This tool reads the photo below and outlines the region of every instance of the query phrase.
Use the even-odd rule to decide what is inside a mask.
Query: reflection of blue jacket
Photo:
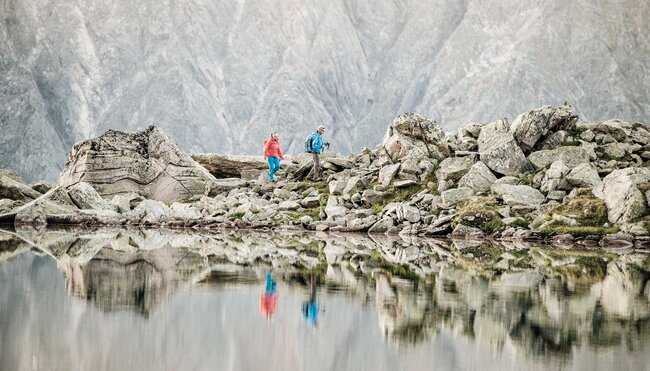
[[[312,149],[315,153],[319,154],[323,151],[322,150],[323,145],[327,146],[329,144],[326,142],[322,142],[322,138],[318,131],[315,131],[311,134],[313,135],[312,142]]]

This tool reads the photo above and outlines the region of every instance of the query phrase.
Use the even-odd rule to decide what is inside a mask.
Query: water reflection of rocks
[[[0,260],[10,259],[26,249],[53,255],[63,273],[69,294],[89,301],[105,311],[128,309],[147,315],[170,299],[179,288],[237,284],[261,284],[269,268],[282,280],[306,285],[315,276],[322,289],[341,291],[365,304],[371,303],[376,308],[380,328],[390,341],[404,345],[426,341],[443,329],[491,344],[497,348],[514,345],[534,355],[568,356],[574,347],[627,347],[635,350],[650,331],[650,288],[648,284],[650,260],[643,251],[573,250],[534,245],[472,244],[442,240],[408,240],[352,235],[337,236],[330,234],[302,236],[252,233],[242,234],[208,234],[184,231],[104,229],[90,231],[50,230],[39,232],[30,229],[0,234]]]

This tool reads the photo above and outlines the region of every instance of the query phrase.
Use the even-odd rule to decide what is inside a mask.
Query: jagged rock
[[[397,220],[402,221],[406,220],[412,223],[416,223],[420,221],[420,214],[418,208],[402,203],[396,209]]]
[[[54,187],[54,184],[50,182],[44,181],[39,181],[30,185],[30,187],[41,194],[45,194],[46,193]]]
[[[335,170],[340,171],[344,169],[349,169],[354,167],[354,163],[348,160],[338,157],[327,157],[323,163],[324,167],[326,168],[328,167],[324,165],[326,164],[331,164],[333,165]]]
[[[595,135],[593,131],[588,129],[580,133],[580,138],[585,141],[587,142],[591,142],[595,139]]]
[[[460,187],[457,188],[446,190],[441,193],[442,202],[447,205],[454,205],[462,201],[470,199],[474,194],[474,189],[467,187]]]
[[[468,172],[475,162],[474,158],[470,156],[465,157],[453,157],[447,158],[441,162],[438,170],[436,174],[439,184],[448,184],[448,187]],[[446,189],[439,189],[441,191]]]
[[[104,197],[129,192],[137,192],[150,199],[166,201],[188,200],[194,196],[210,193],[216,180],[209,172],[181,150],[161,129],[152,126],[147,129],[136,133],[128,133],[110,130],[98,138],[83,141],[76,144],[70,152],[68,161],[58,181],[58,185],[67,186],[83,181],[89,183]]]
[[[407,157],[414,158],[424,158],[429,157],[441,159],[449,155],[447,148],[438,143],[445,137],[443,131],[435,122],[431,121],[420,115],[414,114],[404,114],[397,117],[387,131],[381,143],[380,148],[383,148],[393,161],[397,161]]]
[[[390,184],[397,173],[401,165],[402,164],[399,163],[395,164],[387,165],[381,168],[379,172],[379,183],[386,186]]]
[[[328,183],[329,190],[330,195],[342,195],[347,183],[345,180],[335,180]]]
[[[518,185],[520,182],[519,178],[512,176],[507,176],[499,178],[492,184],[496,185],[503,184],[515,185]]]
[[[25,184],[5,175],[0,175],[0,199],[6,199],[22,201],[32,200],[38,198],[41,194]]]
[[[293,194],[292,193],[292,192],[286,189],[280,188],[275,188],[272,193],[273,193],[274,196],[277,197],[282,200],[287,200],[291,198]]]
[[[542,204],[544,202],[545,198],[538,190],[526,185],[520,185],[498,184],[494,183],[491,188],[492,192],[503,199],[504,203],[511,206],[520,205],[529,206],[529,205],[533,206]]]
[[[227,193],[235,189],[246,187],[248,184],[248,182],[242,179],[238,178],[226,178],[224,179],[215,179],[211,184],[210,195],[215,195],[223,193]]]
[[[328,219],[334,219],[342,217],[344,218],[348,211],[345,207],[341,206],[336,196],[330,195],[326,206],[324,211]]]
[[[402,180],[404,181],[399,181],[394,183],[394,187],[397,188],[407,188],[417,184],[417,182],[413,180]]]
[[[568,135],[567,131],[561,130],[548,135],[541,143],[541,145],[535,146],[541,149],[553,149],[561,146],[567,140]]]
[[[472,189],[476,192],[488,192],[491,186],[497,179],[490,169],[481,161],[479,161],[472,165],[468,172],[459,179],[458,186],[461,187],[468,187]]]
[[[170,208],[160,201],[147,199],[143,201],[131,211],[124,214],[130,224],[144,224],[159,225],[169,221],[173,217],[173,212]]]
[[[648,206],[644,195],[636,185],[650,181],[650,168],[627,168],[625,169],[615,170],[603,179],[603,183],[602,194],[593,193],[602,197],[606,204],[608,209],[608,220],[613,223],[627,223],[637,218],[648,214]]]
[[[122,194],[114,196],[109,203],[116,207],[118,212],[123,213],[129,212],[137,206],[140,202],[144,201],[144,197],[141,196],[133,192],[129,192],[131,193]]]
[[[343,190],[343,195],[348,195],[353,194],[363,189],[363,183],[360,178],[361,177],[356,176],[352,176],[354,177],[349,178],[346,183],[344,183],[345,187]]]
[[[528,160],[534,165],[536,169],[544,169],[555,161],[562,160],[570,169],[582,163],[589,163],[590,161],[591,155],[587,149],[582,146],[563,146],[550,150],[542,150],[531,153],[528,157]]]
[[[99,194],[90,184],[84,182],[80,182],[68,187],[68,194],[75,205],[80,209],[107,210],[112,210],[111,206]]]
[[[554,161],[546,172],[541,184],[540,190],[545,193],[553,192],[560,184],[566,174],[570,171],[569,167],[565,164],[563,160]]]
[[[200,210],[196,205],[184,203],[174,202],[170,207],[173,214],[174,218],[181,219],[185,221],[198,220],[204,218]]]
[[[611,159],[622,159],[627,154],[626,150],[628,147],[628,145],[624,143],[611,143],[601,147],[604,154],[606,155]]]
[[[577,120],[577,116],[573,115],[571,106],[566,103],[559,107],[547,106],[520,114],[510,125],[510,130],[517,143],[524,152],[530,152],[541,137],[546,135],[550,130],[568,128]]]
[[[399,170],[400,177],[407,178],[410,176],[413,179],[417,179],[416,175],[420,172],[419,161],[413,158],[409,158],[401,163],[400,172]]]
[[[289,200],[281,202],[278,206],[279,210],[288,211],[292,211],[297,210],[300,208],[300,204],[294,201],[290,201]]]
[[[524,154],[509,130],[509,126],[507,120],[500,120],[486,125],[481,130],[478,140],[478,144],[480,159],[483,162],[493,171],[504,175],[517,175],[530,169],[530,165]]]
[[[201,154],[192,154],[192,159],[208,170],[215,178],[243,178],[242,172],[246,170],[266,170],[268,165],[263,156],[225,155],[203,153]]]
[[[300,205],[305,208],[312,208],[320,206],[320,197],[318,196],[313,196],[311,197],[307,197],[300,201]]]
[[[382,196],[383,196],[383,192],[378,192],[374,190],[365,190],[362,195],[361,199],[364,204],[368,206],[381,203],[383,199]]]
[[[450,237],[454,238],[477,239],[481,239],[486,235],[478,228],[469,226],[462,224],[458,224],[451,233]]]
[[[584,163],[576,166],[566,175],[565,180],[573,187],[585,187],[594,188],[598,186],[602,183],[597,170],[588,163]]]
[[[630,123],[618,120],[607,120],[593,125],[590,129],[596,133],[600,133],[605,134],[611,136],[614,140],[619,142],[623,142],[627,136],[631,134],[632,128],[633,127]]]

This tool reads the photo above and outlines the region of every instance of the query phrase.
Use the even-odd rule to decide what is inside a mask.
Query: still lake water
[[[596,251],[521,244],[470,244],[456,241],[406,240],[377,237],[325,234],[301,236],[248,233],[205,234],[182,231],[105,229],[92,231],[32,230],[0,232],[0,370],[514,370],[650,370],[650,261],[646,252],[631,250]]]

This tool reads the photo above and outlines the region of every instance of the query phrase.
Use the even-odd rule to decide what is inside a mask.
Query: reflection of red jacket
[[[269,294],[262,292],[260,296],[260,313],[270,318],[274,313],[278,297],[277,294]]]
[[[264,146],[263,148],[264,156],[267,157],[271,156],[278,157],[283,160],[283,156],[281,152],[279,142],[275,139],[268,139],[264,141]]]

